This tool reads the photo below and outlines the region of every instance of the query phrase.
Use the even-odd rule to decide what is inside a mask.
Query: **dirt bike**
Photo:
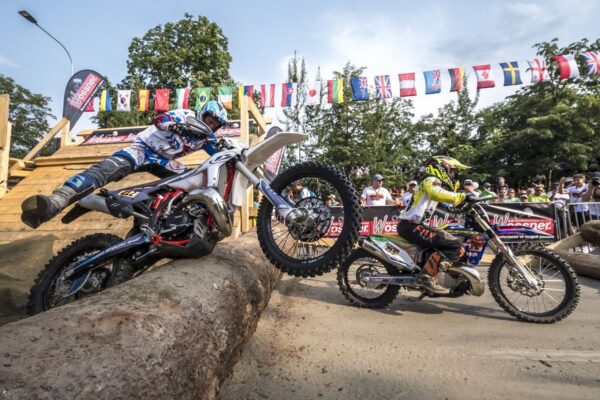
[[[400,288],[421,291],[420,299],[426,296],[459,297],[465,295],[482,296],[486,287],[480,274],[473,266],[479,263],[488,244],[495,256],[488,270],[488,285],[495,300],[505,311],[522,321],[537,323],[553,323],[563,319],[573,312],[579,301],[580,287],[575,273],[568,263],[555,253],[541,246],[525,246],[513,252],[500,238],[498,228],[490,227],[488,214],[479,203],[489,199],[482,197],[465,203],[457,211],[465,213],[465,227],[462,231],[464,254],[460,262],[455,263],[445,260],[440,263],[440,273],[436,276],[438,283],[448,289],[448,293],[444,295],[429,293],[427,289],[417,283],[416,277],[422,270],[432,250],[419,248],[397,235],[373,235],[359,239],[359,246],[339,267],[337,277],[338,284],[342,293],[353,305],[369,308],[383,308],[390,304],[398,295]],[[458,227],[453,233],[459,233]]]
[[[154,182],[115,190],[104,190],[84,197],[61,220],[68,224],[91,210],[109,214],[117,218],[133,217],[133,227],[125,239],[102,233],[85,236],[62,249],[41,271],[31,291],[27,308],[28,314],[34,314],[78,299],[130,279],[163,258],[197,258],[210,254],[219,241],[232,234],[234,207],[243,205],[249,186],[254,185],[263,195],[257,218],[257,234],[262,250],[271,263],[288,274],[305,277],[323,274],[335,267],[349,254],[358,237],[360,221],[360,208],[358,194],[348,178],[334,167],[311,162],[297,164],[268,181],[262,176],[261,167],[267,159],[284,146],[306,140],[307,134],[280,132],[249,148],[230,138],[211,139],[212,132],[202,121],[189,117],[185,123],[188,131],[213,142],[219,151],[199,166],[181,174]],[[333,221],[324,199],[332,194],[341,200],[345,220],[340,235],[335,238],[324,238]]]

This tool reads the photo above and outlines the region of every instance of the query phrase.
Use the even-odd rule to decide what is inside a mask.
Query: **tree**
[[[229,73],[229,69],[232,58],[228,50],[228,41],[220,27],[203,16],[195,17],[186,13],[183,19],[177,22],[157,26],[151,29],[141,38],[134,38],[129,47],[128,74],[124,80],[115,87],[109,84],[106,85],[114,97],[117,89],[132,89],[134,94],[141,89],[171,88],[171,99],[174,99],[175,89],[189,87],[211,87],[215,95],[218,86],[227,85],[231,87],[234,83]],[[126,113],[99,113],[96,122],[102,127],[127,126],[149,124],[155,112],[140,113],[134,111]]]
[[[32,93],[27,89],[15,83],[13,79],[0,74],[0,93],[10,95],[9,116],[9,120],[12,124],[11,145],[10,155],[17,158],[21,158],[27,154],[43,137],[50,129],[48,122],[49,118],[55,119],[48,104],[51,99],[40,94]],[[47,148],[43,153],[48,152]]]
[[[494,174],[508,176],[513,183],[526,183],[534,175],[546,175],[550,179],[557,174],[561,176],[592,169],[598,170],[598,155],[600,151],[600,82],[597,76],[593,77],[584,76],[574,80],[559,80],[557,66],[552,57],[558,54],[575,54],[587,50],[600,50],[600,40],[590,44],[586,38],[562,48],[558,46],[556,38],[551,41],[536,44],[537,53],[545,59],[550,71],[551,81],[528,86],[506,100],[481,112],[481,125],[478,130],[477,145],[478,149],[477,162],[484,169]]]

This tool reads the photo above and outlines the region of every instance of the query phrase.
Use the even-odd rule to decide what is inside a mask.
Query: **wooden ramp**
[[[93,164],[101,160],[127,145],[122,143],[84,146],[79,145],[63,147],[51,156],[35,158],[36,168],[25,173],[25,178],[6,194],[4,198],[0,199],[0,245],[20,239],[29,239],[37,241],[51,241],[55,252],[69,242],[91,233],[100,232],[112,233],[122,236],[131,228],[131,219],[118,219],[99,212],[91,212],[83,216],[71,224],[65,225],[60,220],[61,216],[71,208],[66,209],[61,215],[33,230],[20,221],[21,203],[28,197],[34,194],[49,194],[71,176],[83,171]],[[153,181],[159,179],[147,173],[134,173],[120,181],[109,184],[106,188],[116,188]],[[208,157],[204,152],[197,152],[179,160],[190,166],[198,165]],[[239,225],[239,218],[236,218],[236,226]]]

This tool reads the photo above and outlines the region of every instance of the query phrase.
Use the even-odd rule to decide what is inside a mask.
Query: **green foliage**
[[[50,129],[48,122],[48,118],[54,118],[48,105],[50,98],[42,95],[33,93],[14,82],[14,80],[6,76],[0,75],[0,93],[10,95],[9,116],[9,120],[12,124],[11,144],[10,157],[23,158],[43,137]],[[52,149],[46,148],[40,153],[45,155],[50,153]]]
[[[172,108],[175,104],[175,89],[189,87],[193,89],[200,87],[211,87],[215,99],[218,86],[233,86],[234,83],[229,73],[229,67],[232,59],[228,49],[228,40],[218,25],[201,16],[196,18],[186,13],[184,19],[174,23],[170,22],[150,29],[142,38],[134,38],[129,47],[128,74],[122,82],[115,86],[107,83],[113,102],[113,113],[99,112],[96,121],[101,127],[148,125],[155,114],[151,107],[149,112],[137,112],[137,93],[139,89],[171,89],[170,97]],[[115,112],[117,89],[132,89],[132,112],[122,113]],[[195,108],[195,96],[190,93],[190,108]],[[237,110],[237,96],[234,92],[234,110]],[[239,112],[233,112],[231,118],[239,117]]]

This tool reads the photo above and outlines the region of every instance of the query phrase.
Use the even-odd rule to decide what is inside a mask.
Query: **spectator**
[[[417,188],[418,184],[416,181],[413,180],[409,182],[407,192],[403,195],[402,200],[402,204],[406,207],[409,205],[413,195]]]
[[[566,187],[566,192],[569,196],[571,204],[576,204],[570,209],[571,219],[575,224],[577,228],[590,219],[588,204],[577,205],[582,202],[582,197],[588,190],[588,185],[585,184],[585,176],[582,174],[575,174],[573,177],[573,185]],[[559,192],[563,191],[565,179],[561,178],[559,182]]]
[[[537,184],[534,188],[534,193],[528,196],[528,201],[531,202],[548,202],[551,200],[545,192],[545,189],[543,184]]]
[[[394,205],[398,205],[398,202],[394,201],[390,193],[387,189],[382,186],[383,176],[379,174],[375,174],[372,179],[372,185],[365,188],[362,193],[361,198],[361,202],[362,206],[377,206]]]
[[[596,220],[600,219],[600,173],[595,173],[591,177],[590,182],[591,188],[584,194],[582,198],[582,202],[590,203],[596,203],[594,204],[588,204],[591,219],[595,219]]]
[[[328,207],[337,206],[340,204],[338,203],[335,195],[333,194],[332,194],[328,196],[326,201],[325,203]]]
[[[300,183],[296,183],[294,186],[293,194],[300,200],[310,197],[314,197],[312,193]]]
[[[470,179],[466,179],[463,183],[463,187],[464,191],[472,194],[476,196],[480,195],[479,194],[476,190],[475,184],[477,183],[475,182],[474,182]]]
[[[533,195],[535,192],[535,191],[534,187],[531,187],[531,186],[527,188],[526,191],[527,196]]]
[[[508,188],[507,191],[507,196],[501,201],[504,203],[518,203],[520,202],[519,198],[516,197],[516,190],[511,188]]]
[[[508,185],[507,185],[504,177],[499,177],[497,178],[496,191],[499,193],[502,188],[506,187],[507,191],[508,189]]]
[[[498,203],[502,203],[506,201],[503,201],[507,198],[508,194],[508,187],[504,185],[500,186],[499,187],[498,192],[498,196],[495,200],[494,198],[494,202]]]
[[[498,197],[497,196],[496,193],[493,192],[491,188],[491,183],[487,182],[486,181],[483,185],[483,188],[480,193],[480,196],[491,196],[494,198]],[[488,201],[485,202],[489,202],[489,199]]]
[[[525,203],[528,202],[528,195],[525,193],[521,193],[519,196],[519,200],[521,203]]]
[[[552,185],[552,190],[548,192],[547,193],[548,197],[551,198],[552,198],[553,194],[558,191],[557,190],[559,185],[559,182],[554,182]]]

